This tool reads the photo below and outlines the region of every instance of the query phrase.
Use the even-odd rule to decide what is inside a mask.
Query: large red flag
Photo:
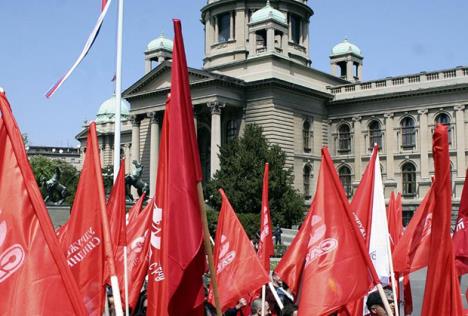
[[[0,260],[0,315],[86,315],[86,311],[77,285],[67,265],[65,257],[56,238],[53,227],[30,167],[20,131],[14,118],[9,104],[4,93],[0,92],[0,108],[2,116],[0,120]]]
[[[450,233],[451,217],[451,203],[452,195],[450,179],[450,164],[447,126],[438,124],[435,129],[433,136],[433,150],[435,177],[434,187],[435,203],[433,214],[432,236],[430,244],[429,259],[424,296],[421,315],[426,316],[432,315],[459,316],[463,315],[463,311],[458,276],[456,269]]]
[[[272,227],[270,214],[268,193],[269,165],[267,162],[264,169],[263,187],[262,198],[261,215],[260,226],[261,224],[260,233],[260,238],[258,246],[258,255],[266,271],[270,271],[270,257],[274,255],[274,249],[272,235]]]
[[[109,220],[109,224],[112,241],[115,253],[117,246],[126,246],[126,223],[125,219],[126,213],[126,206],[125,183],[125,161],[121,160],[118,174],[111,191],[106,207]]]
[[[144,192],[137,202],[130,208],[128,212],[128,216],[126,221],[127,225],[135,219],[141,211],[142,209],[142,207],[146,197],[146,193]]]
[[[101,165],[94,160],[100,160],[99,155],[95,122],[89,126],[85,158],[70,216],[65,231],[60,237],[60,242],[67,258],[68,263],[79,287],[87,309],[90,315],[101,315],[103,308],[105,289],[104,285],[106,273],[105,268],[105,256],[103,223],[100,203],[104,196],[100,196],[99,192],[104,192],[101,170],[96,167]],[[102,191],[96,188],[101,185]]]
[[[434,194],[434,190],[431,186],[426,195],[414,214],[403,235],[396,245],[392,255],[394,266],[394,270],[396,273],[407,274],[427,266],[428,262],[430,242],[431,238],[432,222],[433,212],[435,205]]]
[[[349,211],[349,206],[332,161],[326,148],[322,150],[322,161],[317,182],[317,189],[310,210],[313,218],[309,221],[310,231],[305,262],[301,280],[302,286],[299,298],[299,314],[306,315],[323,315],[332,313],[340,309],[346,304],[363,296],[367,293],[371,285],[370,272],[374,280],[378,280],[367,252],[364,247],[363,239]],[[351,273],[348,267],[353,267]]]
[[[387,216],[388,228],[390,236],[390,245],[392,250],[392,252],[397,242],[397,236],[398,234],[397,229],[396,208],[396,199],[394,193],[395,192],[391,192],[387,209]]]
[[[171,99],[166,106],[161,138],[157,185],[157,198],[153,221],[151,249],[152,253],[149,270],[148,295],[148,313],[154,315],[181,315],[202,314],[204,295],[202,278],[206,265],[200,207],[197,187],[202,179],[201,166],[195,132],[188,74],[181,29],[180,20],[174,20],[174,30],[175,36],[173,54],[171,86]]]
[[[148,256],[150,241],[150,233],[154,204],[153,200],[150,200],[147,205],[127,226],[128,250],[127,257],[128,267],[127,271],[129,288],[128,292],[129,298],[129,306],[131,310],[136,306],[145,277],[147,273],[148,265]],[[123,247],[119,247],[116,256],[116,270],[120,284],[124,284],[124,254]],[[125,298],[123,285],[121,288],[121,297]]]
[[[240,298],[244,297],[257,290],[269,281],[268,273],[257,256],[247,235],[244,230],[223,190],[221,188],[222,202],[221,211],[220,211],[216,233],[214,253],[214,262],[216,269],[216,280],[218,281],[219,287],[221,309],[223,310],[236,304]],[[210,288],[209,300],[213,303],[213,295],[212,288]]]
[[[455,258],[455,263],[459,275],[464,275],[462,274],[468,273],[468,170],[467,170],[463,189],[460,202],[460,206],[454,235],[453,236],[453,243]]]

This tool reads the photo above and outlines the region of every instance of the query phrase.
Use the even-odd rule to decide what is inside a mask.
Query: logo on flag
[[[22,247],[18,244],[14,244],[0,254],[0,284],[4,281],[20,268],[24,261],[25,253]],[[0,247],[5,241],[8,228],[6,222],[2,221],[0,224]]]
[[[306,267],[311,263],[321,256],[331,252],[336,249],[338,245],[338,241],[334,238],[330,238],[322,239],[325,235],[326,231],[326,226],[323,222],[322,218],[317,215],[313,215],[311,223],[311,235],[308,246],[309,248],[306,258],[305,267]]]
[[[158,249],[161,249],[161,233],[162,209],[160,208],[155,204],[155,206],[153,212],[153,220],[152,227],[151,240],[151,244],[154,248]]]
[[[226,236],[222,234],[221,239],[221,249],[218,257],[219,261],[217,267],[217,273],[219,273],[223,271],[227,266],[233,262],[236,257],[236,252],[232,250],[229,249],[229,242]]]

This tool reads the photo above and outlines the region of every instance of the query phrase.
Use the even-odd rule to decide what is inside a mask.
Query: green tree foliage
[[[262,128],[256,125],[247,125],[243,136],[220,148],[220,168],[213,177],[206,185],[206,198],[209,205],[216,210],[220,210],[221,198],[218,189],[223,188],[246,230],[251,237],[259,230],[259,226],[264,166],[265,162],[269,162],[269,198],[272,220],[275,226],[279,224],[284,227],[289,227],[299,222],[303,217],[305,209],[303,197],[293,187],[293,180],[292,169],[285,169],[286,155],[278,145],[270,145],[264,136]]]
[[[60,183],[67,187],[69,195],[65,200],[65,204],[71,205],[73,201],[75,194],[79,178],[79,173],[75,167],[69,163],[65,161],[57,159],[51,159],[44,156],[34,156],[30,158],[30,162],[34,173],[35,178],[41,190],[43,197],[45,197],[46,193],[45,189],[42,185],[43,180],[47,180],[51,178],[57,166],[61,172]]]

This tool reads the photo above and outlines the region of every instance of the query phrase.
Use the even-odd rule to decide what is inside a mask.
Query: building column
[[[281,43],[281,48],[283,52],[283,56],[284,55],[288,57],[289,49],[289,39],[287,34],[285,33],[283,33],[281,38],[282,44]]]
[[[131,148],[131,161],[135,160],[139,162],[140,160],[140,125],[141,121],[140,120],[136,115],[132,115],[131,118],[132,125]]]
[[[355,116],[353,117],[354,141],[354,177],[355,181],[359,181],[361,178],[361,139],[362,135],[361,126],[361,119],[363,119],[359,116]]]
[[[229,40],[234,40],[234,24],[235,26],[234,19],[234,12],[236,11],[231,11],[230,18],[230,35]]]
[[[346,76],[348,81],[354,82],[353,65],[353,61],[349,57],[347,61],[346,64]]]
[[[150,58],[146,58],[145,61],[145,74],[148,74],[152,69],[152,62]]]
[[[362,68],[363,66],[361,62],[358,66],[358,71],[357,69],[358,73],[358,80],[361,81],[362,81]]]
[[[429,163],[428,152],[429,146],[428,142],[430,138],[429,139],[428,126],[428,120],[427,116],[428,110],[426,109],[418,110],[419,117],[420,135],[421,169],[421,178],[429,178]]]
[[[256,33],[254,32],[250,32],[249,35],[249,57],[252,57],[256,55],[257,44],[256,43]]]
[[[274,45],[275,37],[275,31],[273,28],[269,28],[268,30],[267,28],[267,51],[270,52],[274,51],[275,49]]]
[[[394,163],[395,141],[395,136],[393,132],[393,121],[394,113],[384,113],[385,120],[385,124],[386,142],[384,150],[386,154],[387,168],[387,179],[394,179]]]
[[[457,177],[464,178],[465,176],[465,153],[464,149],[465,145],[464,133],[465,125],[464,113],[465,107],[464,105],[458,105],[454,107],[456,114],[456,128],[457,146],[456,151],[457,149]]]
[[[160,131],[160,117],[157,112],[151,112],[147,114],[150,119],[150,172],[149,176],[150,180],[149,187],[150,185],[150,197],[153,197],[156,191],[156,186],[157,172],[159,153]]]
[[[208,104],[211,110],[211,140],[210,171],[210,175],[212,179],[216,172],[220,167],[220,162],[219,157],[221,142],[221,110],[225,105],[218,102],[213,102]]]
[[[215,44],[214,43],[214,35],[213,16],[212,18],[210,13],[207,17],[206,23],[205,26],[206,39],[205,46],[205,54],[208,55],[210,54],[211,50],[211,45]]]

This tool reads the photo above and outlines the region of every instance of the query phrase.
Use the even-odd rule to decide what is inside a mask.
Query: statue
[[[46,181],[45,177],[41,177],[41,182],[42,186],[45,190],[46,196],[43,201],[47,204],[52,201],[52,205],[62,205],[65,199],[69,194],[68,190],[64,185],[59,182],[60,181],[61,171],[57,166],[54,173],[50,179]]]
[[[131,202],[135,201],[131,193],[131,188],[132,186],[136,188],[139,196],[140,196],[140,198],[145,191],[147,197],[149,193],[149,187],[147,183],[141,180],[142,175],[143,171],[143,167],[140,163],[135,160],[133,160],[134,169],[130,174],[125,177],[126,191],[127,201]]]

